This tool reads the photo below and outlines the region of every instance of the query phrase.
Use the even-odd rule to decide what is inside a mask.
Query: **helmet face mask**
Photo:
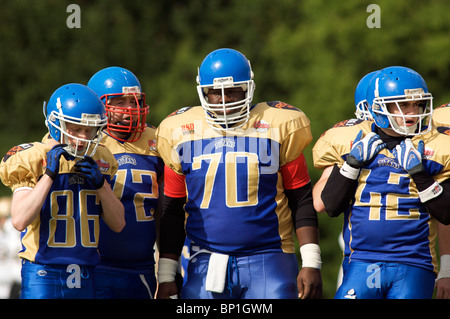
[[[107,94],[101,97],[107,101],[105,105],[108,122],[106,127],[109,135],[113,135],[117,140],[133,142],[138,140],[146,127],[146,118],[149,111],[149,106],[145,104],[145,93],[117,93],[115,94]],[[126,101],[129,96],[128,103],[123,103],[123,106],[115,102],[118,99]]]
[[[101,130],[106,124],[105,108],[98,96],[86,86],[79,84],[69,84],[61,87],[54,92],[48,103],[44,103],[44,116],[47,118],[45,122],[53,139],[61,143],[69,145],[65,148],[70,155],[80,158],[85,155],[94,156],[102,136]],[[86,136],[86,133],[79,135],[75,133],[70,129],[76,127],[85,132],[90,132],[90,136]]]
[[[203,109],[205,110],[207,122],[216,129],[221,130],[234,129],[243,126],[248,121],[251,101],[253,96],[253,92],[248,92],[247,88],[251,88],[253,91],[253,85],[248,80],[243,82],[234,82],[230,85],[223,83],[219,85],[198,85],[198,92]],[[242,99],[230,102],[227,102],[230,90],[236,89],[234,88],[241,88],[243,97]],[[219,91],[217,92],[218,98],[213,100],[221,101],[221,103],[212,103],[211,98],[208,97],[212,90]]]
[[[371,120],[372,118],[372,116],[369,110],[368,109],[368,105],[366,100],[364,100],[357,103],[356,106],[355,115],[357,119],[364,120]]]
[[[379,117],[384,117],[388,119],[389,127],[398,134],[411,136],[412,135],[420,135],[428,132],[431,128],[431,124],[432,104],[432,99],[431,94],[428,93],[418,98],[393,97],[385,99],[383,98],[378,98],[374,99],[372,110]],[[405,114],[402,110],[401,104],[409,102],[415,102],[420,101],[419,111],[417,115],[409,114]],[[397,112],[388,111],[393,109]]]
[[[101,70],[92,76],[88,83],[89,87],[100,96],[105,105],[108,122],[106,128],[109,135],[120,141],[134,142],[138,140],[146,127],[146,119],[149,111],[149,107],[146,103],[145,98],[145,94],[142,92],[140,83],[136,76],[129,70],[119,67],[112,66]],[[117,103],[118,99],[121,103]],[[122,103],[125,101],[129,103]]]
[[[206,120],[209,125],[215,129],[220,131],[233,130],[246,124],[249,118],[250,109],[255,87],[253,79],[250,63],[240,52],[230,49],[219,49],[210,53],[203,61],[198,71],[197,82],[197,92],[202,106],[205,112]],[[216,98],[210,98],[213,94]]]
[[[433,109],[433,98],[431,93],[429,93],[425,82],[421,76],[413,70],[403,67],[390,67],[380,71],[371,80],[367,90],[367,100],[369,104],[369,109],[377,126],[386,129],[392,129],[396,134],[409,136],[425,134],[431,130],[431,121]],[[418,111],[416,114],[404,113],[403,105],[418,105]]]

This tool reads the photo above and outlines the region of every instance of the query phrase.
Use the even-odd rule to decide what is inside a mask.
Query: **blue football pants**
[[[154,268],[147,269],[144,271],[130,271],[107,267],[97,266],[95,270],[95,281],[96,299],[153,299],[156,291],[156,280]]]
[[[21,299],[92,299],[95,297],[94,280],[94,267],[89,267],[73,265],[62,266],[56,265],[44,265],[31,262],[27,260],[23,260],[21,274],[22,278],[21,289]]]
[[[201,253],[196,255],[189,262],[187,280],[182,289],[181,298],[186,299],[296,299],[298,296],[297,283],[296,279],[298,274],[298,262],[295,254],[279,253],[263,253],[240,257],[230,256],[228,262],[227,273],[225,281],[225,285],[223,293],[218,293],[206,291],[205,287],[210,253]]]
[[[422,268],[404,264],[382,262],[372,263],[351,261],[345,265],[344,277],[341,285],[335,295],[335,299],[431,299],[433,293],[435,281],[435,275],[433,271]]]

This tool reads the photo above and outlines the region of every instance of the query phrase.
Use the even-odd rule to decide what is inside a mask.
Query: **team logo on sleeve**
[[[272,102],[267,102],[267,106],[268,104],[271,108],[272,107],[280,109],[286,109],[298,111],[300,112],[301,110],[291,105],[284,102],[278,101],[270,101]]]
[[[450,135],[450,127],[440,126],[438,128],[437,126],[437,131],[442,134],[449,135]]]
[[[193,107],[184,107],[182,108],[181,108],[177,110],[176,110],[168,115],[167,118],[177,115],[181,114],[187,111]]]
[[[348,127],[353,126],[362,122],[363,122],[363,120],[357,119],[348,119],[346,120],[345,120],[335,124],[332,128],[344,127]]]
[[[4,162],[10,157],[21,151],[31,148],[34,145],[30,143],[24,143],[26,144],[21,144],[17,146],[15,146],[9,150],[6,154],[3,159],[3,163]]]

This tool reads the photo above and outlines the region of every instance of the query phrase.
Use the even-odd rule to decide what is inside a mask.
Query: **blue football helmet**
[[[356,118],[362,120],[372,120],[372,116],[369,110],[367,101],[366,96],[368,86],[370,81],[375,74],[380,71],[374,71],[365,75],[359,82],[356,87],[355,92],[354,100],[356,109],[355,114]]]
[[[73,83],[64,85],[57,89],[51,96],[48,103],[44,102],[44,109],[45,123],[52,138],[60,143],[69,144],[66,148],[69,154],[80,158],[85,155],[94,156],[102,136],[101,130],[106,125],[107,121],[105,113],[105,108],[99,97],[90,89],[86,85]],[[93,127],[91,136],[87,139],[77,137],[68,133],[66,127],[68,123]]]
[[[232,130],[243,126],[249,119],[250,108],[255,86],[253,79],[253,74],[249,60],[241,53],[233,49],[223,48],[209,53],[204,59],[198,70],[197,82],[198,84],[197,89],[201,104],[205,112],[207,122],[215,129],[220,130]],[[242,100],[226,103],[225,98],[225,88],[241,87],[245,94],[245,98]],[[222,90],[222,103],[218,104],[213,104],[208,102],[207,94],[209,89]]]
[[[367,100],[371,114],[377,126],[381,128],[390,128],[400,135],[418,135],[426,133],[431,130],[431,121],[433,109],[433,99],[432,94],[428,92],[427,86],[424,80],[420,74],[410,68],[398,66],[393,66],[382,69],[373,77],[369,83],[367,91]],[[419,101],[419,114],[415,115],[403,114],[399,103],[412,101]],[[389,112],[388,105],[395,105],[399,112],[396,114]],[[417,119],[414,125],[407,125],[407,119]],[[401,118],[403,124],[398,124],[394,118]]]
[[[99,96],[105,104],[108,119],[107,130],[110,135],[114,131],[113,137],[121,141],[133,142],[139,139],[146,126],[146,120],[149,108],[145,101],[145,95],[142,91],[140,83],[136,76],[129,70],[119,67],[112,66],[101,70],[92,76],[87,85]],[[134,100],[134,107],[114,105],[111,99],[119,96],[133,96]],[[113,113],[121,116],[119,117],[126,121],[114,121]]]

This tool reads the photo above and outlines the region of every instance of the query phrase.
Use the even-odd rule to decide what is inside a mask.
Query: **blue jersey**
[[[368,262],[394,262],[407,264],[436,271],[436,256],[435,252],[436,220],[428,214],[424,204],[420,201],[415,183],[410,176],[398,163],[391,151],[386,148],[379,152],[377,156],[363,166],[358,179],[358,186],[353,199],[348,208],[344,213],[344,226],[343,233],[345,244],[345,255],[352,260]],[[342,123],[324,133],[316,143],[313,149],[314,165],[321,169],[335,164],[342,165],[351,148],[352,142],[361,129],[365,135],[376,129],[373,121],[362,121],[350,120]],[[425,151],[423,163],[426,171],[438,182],[446,180],[450,175],[450,136],[435,131],[411,138],[416,148],[418,141],[422,139],[425,143]]]
[[[154,246],[156,238],[155,222],[153,215],[156,210],[159,196],[158,179],[162,176],[164,167],[163,162],[156,151],[155,131],[154,127],[147,127],[137,142],[121,142],[107,135],[103,138],[102,143],[109,148],[116,158],[119,167],[112,181],[112,190],[124,205],[126,226],[119,234],[111,231],[105,223],[101,222],[101,233],[99,245],[99,250],[101,257],[101,264],[115,267],[132,268],[150,267],[154,266]]]
[[[312,139],[309,120],[303,112],[282,102],[258,103],[251,109],[249,121],[241,128],[232,131],[220,132],[210,127],[205,120],[204,110],[200,107],[180,109],[161,123],[158,129],[157,147],[166,164],[178,174],[185,176],[187,195],[187,202],[185,209],[188,215],[186,222],[187,237],[201,247],[216,252],[235,255],[246,255],[261,252],[294,252],[292,217],[284,191],[280,167],[298,158]]]
[[[62,156],[60,160],[59,174],[55,178],[39,215],[22,233],[22,244],[23,248],[19,254],[20,257],[36,263],[58,265],[66,265],[73,264],[91,266],[95,265],[100,261],[97,249],[99,237],[99,225],[102,209],[96,187],[74,171],[75,161],[68,161]],[[15,191],[21,188],[33,188],[45,172],[47,153],[53,146],[40,142],[18,145],[9,151],[0,164],[0,176],[3,183]],[[109,150],[100,144],[93,158],[108,182],[114,174],[117,169],[117,162]]]

